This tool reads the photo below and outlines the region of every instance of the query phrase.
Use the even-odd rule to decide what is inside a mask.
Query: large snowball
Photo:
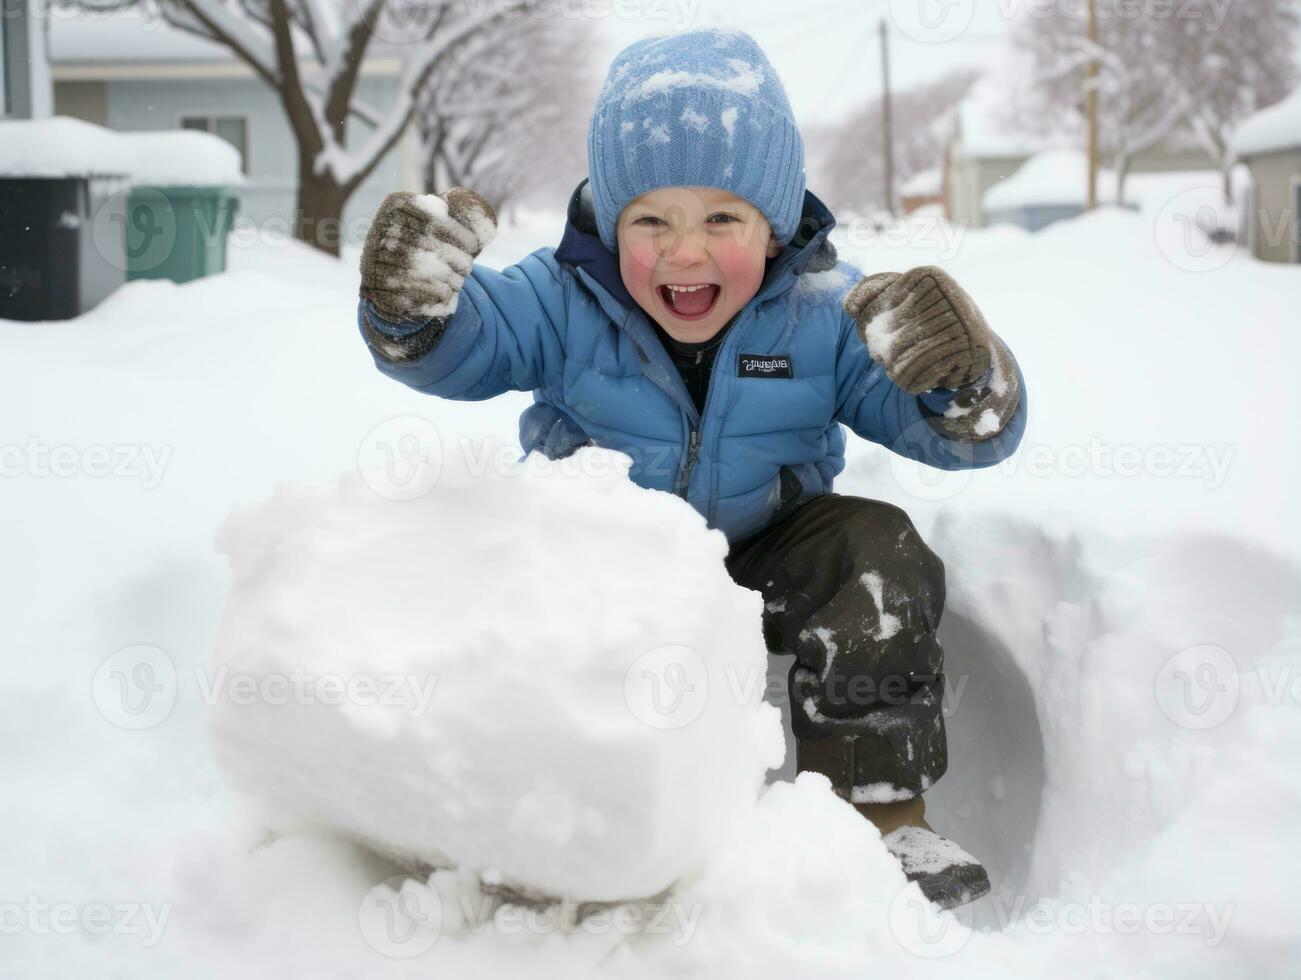
[[[723,565],[727,541],[680,498],[631,484],[623,454],[588,447],[557,463],[534,454],[525,463],[502,467],[502,453],[448,453],[432,489],[402,501],[378,471],[353,472],[332,486],[283,488],[269,501],[232,517],[218,538],[236,577],[216,655],[214,727],[220,757],[234,784],[264,801],[280,819],[326,825],[409,859],[470,869],[522,889],[588,901],[652,896],[698,869],[753,808],[766,768],[780,765],[783,751],[779,714],[762,700],[767,668],[759,594],[734,585]]]

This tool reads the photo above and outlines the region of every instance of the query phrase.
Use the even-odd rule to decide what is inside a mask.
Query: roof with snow
[[[202,185],[237,185],[243,183],[240,154],[231,144],[212,134],[187,130],[137,132],[116,132],[78,119],[58,116],[47,119],[0,121],[0,175],[15,177],[76,177],[98,175],[123,176],[138,185],[159,186]]]
[[[65,13],[50,19],[49,46],[51,63],[138,62],[231,62],[236,58],[226,47],[178,29],[163,21],[158,14],[136,9],[128,9],[103,15]]]
[[[225,46],[180,29],[165,21],[157,12],[133,7],[108,13],[64,10],[49,19],[49,60],[56,70],[61,67],[79,73],[99,67],[130,65],[150,66],[165,65],[214,66],[215,70],[224,71],[222,66],[241,67],[245,64]],[[388,68],[388,62],[398,55],[397,45],[376,36],[368,48],[363,70],[367,73]],[[304,36],[296,34],[296,44],[301,60],[311,60],[312,46]]]
[[[919,172],[906,180],[901,187],[901,194],[909,196],[936,195],[941,192],[941,171],[937,168],[930,168]]]
[[[1281,101],[1250,116],[1238,127],[1231,140],[1231,151],[1235,157],[1247,157],[1301,147],[1301,87]]]
[[[1059,149],[1037,153],[1025,162],[1014,174],[990,187],[983,196],[983,207],[986,212],[1032,206],[1068,206],[1085,204],[1087,176],[1087,158],[1085,153],[1077,150]],[[1104,200],[1114,199],[1116,176],[1113,170],[1099,169],[1098,198]]]
[[[1050,142],[1046,137],[1016,133],[1004,116],[1010,96],[1006,83],[999,76],[985,76],[977,81],[956,108],[956,122],[965,156],[971,158],[1026,157],[1045,148]]]

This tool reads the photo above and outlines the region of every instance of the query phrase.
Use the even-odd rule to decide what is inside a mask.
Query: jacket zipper
[[[700,433],[704,426],[717,386],[718,365],[729,342],[738,334],[742,324],[738,321],[732,325],[719,347],[711,367],[709,384],[704,405],[699,415],[699,422],[689,430],[688,451],[679,483],[678,495],[686,498],[691,474],[697,460],[700,441]],[[707,521],[712,521],[714,517],[713,511],[712,488],[707,505]]]
[[[689,437],[688,451],[678,485],[678,495],[686,498],[691,473],[697,458],[700,439],[700,430],[694,427],[690,430]]]

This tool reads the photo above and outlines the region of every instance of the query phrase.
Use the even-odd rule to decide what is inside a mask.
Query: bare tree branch
[[[174,14],[189,14],[207,32],[207,37],[225,45],[244,61],[271,86],[279,88],[280,77],[277,71],[275,54],[247,23],[215,0],[171,0],[162,6],[164,20],[183,30],[189,27],[191,33],[199,33]]]

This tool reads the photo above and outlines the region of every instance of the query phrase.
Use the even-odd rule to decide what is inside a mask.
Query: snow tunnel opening
[[[949,766],[945,775],[926,793],[927,819],[938,833],[950,837],[985,864],[993,885],[991,894],[965,910],[962,920],[978,928],[1001,929],[1015,921],[1042,896],[1026,894],[1045,784],[1044,744],[1033,692],[1022,668],[992,634],[971,619],[951,609],[945,612],[938,635],[945,651],[946,690],[943,707],[948,737]],[[769,654],[767,699],[781,710],[787,751],[783,766],[768,773],[767,782],[790,781],[797,775],[786,678],[795,658],[788,653]]]

